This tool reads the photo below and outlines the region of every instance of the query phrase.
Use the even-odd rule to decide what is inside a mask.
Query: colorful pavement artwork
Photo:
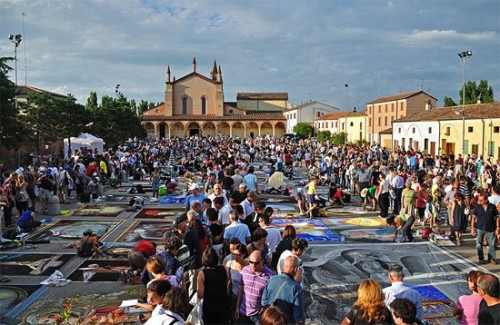
[[[40,287],[39,285],[2,285],[0,288],[0,317],[3,325],[6,318],[2,317],[7,314],[11,309],[23,301]]]
[[[453,316],[454,302],[451,300],[442,292],[437,288],[431,285],[425,285],[423,286],[414,286],[412,287],[420,293],[423,299],[423,305],[424,319],[430,323],[435,324],[437,323],[442,324],[458,324],[457,320]]]
[[[2,253],[0,256],[0,269],[2,275],[49,275],[59,269],[75,255],[73,254],[65,254],[61,255],[55,254],[29,254],[7,253]]]
[[[271,221],[273,226],[279,227],[282,232],[286,225],[291,225],[295,227],[297,233],[297,237],[305,239],[309,242],[339,242],[341,241],[340,237],[331,230],[322,220],[318,219],[280,219]]]
[[[350,218],[346,218],[332,219],[328,220],[328,223],[336,227],[350,227],[354,226],[371,227],[385,227],[386,223],[384,218],[374,217],[352,217]]]
[[[90,294],[82,294],[66,298],[54,297],[51,299],[38,299],[27,309],[16,317],[24,324],[28,324],[32,325],[39,324],[53,324],[57,323],[58,315],[64,311],[66,305],[71,304],[71,310],[67,324],[119,324],[130,323],[134,324],[139,323],[139,313],[135,313],[123,308],[118,307],[123,300],[134,299],[145,296],[145,290],[141,287],[135,287],[128,290],[124,290],[116,292],[111,292]]]
[[[362,228],[358,229],[340,230],[340,234],[350,239],[355,240],[376,240],[380,241],[389,242],[393,240],[394,232],[394,228],[390,227],[384,228]],[[398,234],[398,238],[402,237],[401,236],[401,230]]]
[[[78,209],[72,211],[71,214],[77,216],[96,216],[115,217],[123,211],[124,211],[124,208],[119,206],[113,205],[88,204],[87,204],[82,206]]]
[[[133,242],[137,242],[143,239],[158,242],[163,240],[163,236],[167,231],[171,229],[172,222],[148,221],[138,220],[132,224],[127,231],[125,231],[116,241]]]
[[[172,219],[172,221],[176,217],[184,213],[184,210],[178,209],[143,209],[134,217],[137,218],[158,219]]]
[[[83,220],[59,220],[50,225],[37,231],[27,239],[36,240],[67,241],[77,241],[82,235],[85,230],[90,229],[101,239],[118,225],[119,221],[84,220]]]
[[[314,315],[315,324],[329,324],[340,323],[350,309],[357,296],[356,292],[361,281],[371,278],[379,282],[384,288],[390,285],[387,276],[387,269],[394,263],[401,265],[405,272],[405,284],[412,287],[420,292],[423,298],[424,318],[431,324],[457,324],[452,314],[454,303],[459,296],[470,293],[462,270],[469,269],[473,266],[470,262],[460,259],[438,247],[429,243],[412,244],[411,248],[402,244],[363,244],[336,245],[338,244],[310,245],[302,257],[304,267],[305,283],[306,310],[308,315]]]

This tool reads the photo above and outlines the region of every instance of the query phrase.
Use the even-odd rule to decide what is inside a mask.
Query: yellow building
[[[210,136],[221,135],[234,137],[279,136],[284,135],[286,128],[286,120],[283,113],[288,104],[288,93],[250,93],[238,94],[239,102],[224,102],[223,80],[221,66],[217,67],[215,60],[209,78],[196,72],[196,58],[192,59],[192,72],[179,79],[171,78],[171,71],[169,66],[167,69],[166,78],[165,99],[164,103],[148,110],[143,113],[142,122],[146,129],[149,137],[160,138],[179,136],[179,137],[197,135]]]
[[[367,120],[366,111],[361,111],[359,112],[352,112],[339,119],[340,126],[340,130],[346,133],[346,139],[347,143],[354,143],[363,140],[367,140]]]
[[[471,105],[437,108],[404,117],[395,121],[392,128],[394,147],[401,146],[405,149],[409,146],[416,149],[428,152],[433,155],[444,154],[448,155],[452,153],[457,154],[461,153],[478,156],[500,159],[500,103],[491,103],[487,104],[475,104]]]
[[[439,114],[441,142],[441,153],[448,154],[452,152],[457,153],[469,154],[485,158],[490,157],[500,159],[500,103],[493,103],[489,104],[484,104],[464,105],[465,111],[462,111],[462,106],[446,107],[446,114]]]

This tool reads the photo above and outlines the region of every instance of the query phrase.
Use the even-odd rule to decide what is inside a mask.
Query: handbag
[[[203,299],[201,299],[195,304],[193,309],[191,311],[186,320],[186,322],[189,322],[194,325],[204,325],[203,318],[202,319],[203,308],[202,310],[203,303]]]

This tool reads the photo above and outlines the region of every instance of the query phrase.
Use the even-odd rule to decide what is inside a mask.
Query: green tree
[[[319,131],[317,135],[317,140],[321,142],[325,142],[329,140],[330,140],[331,136],[331,132],[328,130],[324,130],[326,131]]]
[[[27,126],[20,120],[19,109],[19,105],[16,106],[16,89],[15,84],[8,79],[7,75],[12,69],[7,63],[14,60],[13,58],[3,57],[0,60],[0,146],[10,149],[19,149],[21,146],[29,141],[27,136],[30,132]]]
[[[453,100],[452,98],[445,96],[444,99],[444,107],[456,106],[457,105]]]
[[[482,103],[495,103],[493,88],[489,84],[487,80],[481,80],[478,85],[475,81],[467,81],[461,88],[459,92],[459,105],[463,105],[463,93],[465,87],[465,105],[476,104],[480,99]],[[452,99],[448,97],[444,97],[444,105],[445,107],[458,105]]]
[[[347,133],[345,132],[338,132],[340,133],[336,133],[331,136],[331,140],[336,146],[340,145],[345,144],[345,142],[347,138]]]
[[[299,138],[305,138],[311,136],[313,133],[313,129],[310,124],[304,123],[299,123],[295,125],[293,129],[293,132],[296,133]]]
[[[25,125],[29,126],[31,131],[28,134],[30,139],[36,141],[37,153],[40,151],[39,144],[41,139],[46,141],[53,142],[67,138],[71,146],[70,138],[79,136],[88,120],[88,115],[85,111],[83,105],[77,104],[74,97],[71,94],[64,98],[57,97],[47,93],[31,93],[27,95],[27,102],[20,103],[20,107],[23,111],[22,119]]]
[[[135,101],[129,101],[122,93],[116,98],[104,95],[101,99],[101,104],[94,107],[94,105],[90,105],[88,100],[86,110],[90,113],[91,120],[93,124],[90,130],[95,135],[103,138],[107,145],[112,146],[121,143],[126,139],[135,137],[142,138],[146,136],[146,132],[144,128],[141,124],[141,120],[136,114],[136,110]],[[97,97],[90,101],[97,102]]]

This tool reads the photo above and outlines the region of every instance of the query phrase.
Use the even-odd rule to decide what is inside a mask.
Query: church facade
[[[238,102],[225,102],[221,67],[217,65],[215,61],[208,78],[196,71],[196,58],[192,60],[192,72],[179,79],[171,78],[170,66],[167,67],[166,77],[165,102],[143,113],[142,122],[147,131],[149,137],[160,138],[182,137],[198,135],[203,136],[214,136],[249,137],[266,136],[275,137],[283,135],[286,130],[286,120],[283,113],[288,105],[288,93],[238,93]]]

